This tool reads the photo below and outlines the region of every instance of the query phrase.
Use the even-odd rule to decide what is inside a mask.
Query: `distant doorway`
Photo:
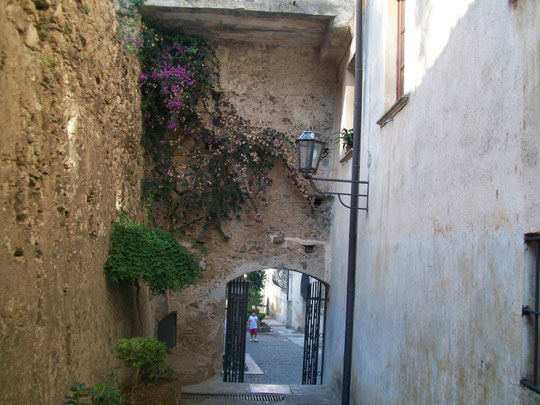
[[[281,384],[322,384],[323,380],[324,362],[325,320],[327,301],[327,287],[325,283],[301,273],[294,271],[278,269],[269,269],[255,273],[265,273],[265,288],[258,293],[254,292],[253,283],[244,275],[227,283],[226,314],[223,353],[223,381]],[[257,341],[251,340],[246,330],[247,318],[253,310],[261,320]],[[255,274],[251,273],[249,278],[257,285]]]

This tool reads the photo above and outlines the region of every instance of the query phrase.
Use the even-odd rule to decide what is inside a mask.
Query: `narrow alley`
[[[294,405],[449,404],[540,405],[540,0],[2,0],[0,7],[0,351],[0,404],[174,405],[285,404]]]
[[[291,329],[286,328],[278,322],[272,319],[265,320],[265,322],[271,329],[271,331],[258,334],[258,342],[250,342],[248,338],[246,345],[246,364],[248,369],[245,373],[244,379],[246,383],[273,384],[301,384],[302,376],[302,368],[304,335]]]
[[[258,334],[257,342],[248,340],[246,344],[246,369],[244,379],[245,383],[224,383],[220,381],[211,381],[182,388],[182,404],[193,405],[200,405],[259,404],[278,403],[294,405],[336,405],[340,403],[339,398],[327,386],[313,385],[301,385],[304,335],[292,329],[287,328],[274,319],[266,319],[265,323],[271,330]]]

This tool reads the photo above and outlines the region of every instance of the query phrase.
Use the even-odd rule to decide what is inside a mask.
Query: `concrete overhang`
[[[354,4],[347,1],[315,0],[299,0],[293,1],[265,0],[147,0],[141,8],[141,13],[144,17],[169,29],[181,29],[188,34],[203,35],[214,39],[226,41],[252,42],[275,45],[318,48],[322,62],[334,62],[339,60],[345,52],[351,38],[349,25],[354,9]]]

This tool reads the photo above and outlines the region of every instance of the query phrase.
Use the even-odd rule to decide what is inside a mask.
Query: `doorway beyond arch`
[[[243,274],[227,283],[226,306],[226,317],[223,347],[223,381],[228,382],[242,382],[282,384],[322,384],[323,378],[326,305],[327,301],[327,283],[302,272],[286,269],[271,269],[253,270]],[[246,354],[246,320],[249,312],[253,314],[248,320],[256,319],[258,324],[254,326],[255,333],[253,341],[257,342],[257,329],[263,326],[263,331],[269,332],[265,342],[271,346],[277,344],[273,341],[278,338],[280,348],[291,346],[287,360],[276,369],[285,367],[277,374],[272,372],[277,366],[271,362],[275,355],[262,354],[249,343],[247,347],[250,354]],[[258,371],[262,368],[266,370],[262,375],[250,376],[244,381],[244,369],[251,371],[251,367],[244,364],[253,364]],[[246,276],[257,271],[261,272],[262,278]],[[285,334],[274,331],[275,327],[288,330]],[[272,317],[268,325],[259,321]],[[290,316],[288,310],[294,307],[294,316]],[[250,322],[250,334],[253,339],[252,326]],[[265,366],[258,367],[259,359]],[[292,361],[298,355],[297,362]],[[246,355],[249,361],[245,363]]]

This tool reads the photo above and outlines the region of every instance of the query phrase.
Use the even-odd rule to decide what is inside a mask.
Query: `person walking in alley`
[[[258,316],[257,318],[256,313],[254,310],[251,315],[248,319],[248,326],[250,334],[250,341],[253,341],[258,342],[257,337],[257,332],[259,325],[260,322]]]

